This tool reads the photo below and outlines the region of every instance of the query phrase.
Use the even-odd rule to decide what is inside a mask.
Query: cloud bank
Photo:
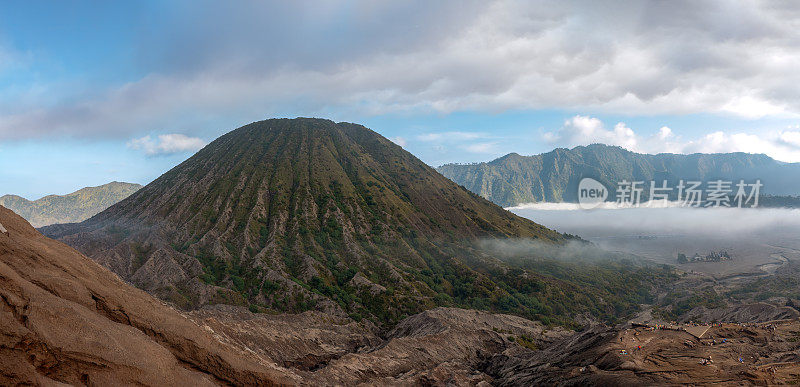
[[[203,120],[235,116],[239,122],[256,119],[284,110],[323,115],[335,109],[366,114],[418,111],[440,113],[475,110],[493,112],[515,109],[564,109],[631,114],[721,113],[743,117],[794,116],[800,113],[800,71],[800,6],[790,1],[623,1],[529,2],[507,1],[384,2],[356,1],[346,7],[330,2],[295,1],[193,2],[160,5],[133,50],[146,76],[87,92],[68,95],[46,107],[5,105],[0,122],[0,139],[40,137],[55,135],[128,137],[144,128],[161,127],[191,115]],[[616,141],[631,140],[628,127],[615,127],[599,133]],[[752,139],[733,137],[723,140],[738,144]],[[786,141],[796,143],[796,135],[789,134]]]
[[[752,238],[756,236],[773,236],[779,233],[790,233],[796,236],[800,226],[800,209],[768,208],[694,208],[676,207],[581,210],[575,207],[562,204],[561,206],[540,207],[535,205],[521,206],[509,209],[514,213],[559,231],[580,235],[587,238],[616,236],[657,235],[687,235],[701,237]]]

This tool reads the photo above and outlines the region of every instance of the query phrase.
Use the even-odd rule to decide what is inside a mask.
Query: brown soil
[[[0,234],[0,385],[21,384],[51,385],[57,382],[79,385],[159,385],[272,384],[294,382],[290,377],[274,365],[221,343],[205,330],[147,294],[124,283],[116,276],[68,246],[42,236],[23,219],[4,207],[0,207],[0,221],[9,232]]]
[[[499,385],[546,384],[573,385],[599,384],[618,385],[667,385],[680,384],[707,385],[776,385],[797,384],[800,380],[800,319],[754,324],[726,324],[710,326],[699,338],[684,330],[656,329],[641,327],[619,330],[597,328],[557,344],[547,350],[518,356],[496,356],[490,363],[488,371],[496,377]]]

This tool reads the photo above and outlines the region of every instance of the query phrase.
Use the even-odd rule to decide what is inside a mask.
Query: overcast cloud
[[[294,111],[324,114],[332,109],[370,114],[413,112],[502,111],[508,109],[557,109],[632,114],[722,113],[745,117],[781,116],[796,117],[800,112],[800,33],[800,7],[793,2],[764,1],[536,2],[524,1],[475,2],[356,2],[348,8],[333,2],[252,2],[188,4],[164,8],[138,43],[138,65],[148,70],[146,77],[64,98],[45,107],[6,105],[0,118],[0,140],[58,135],[132,137],[190,116],[262,118],[289,106]],[[759,149],[781,152],[797,146],[797,130],[763,140],[723,133],[702,139],[673,140],[675,150],[708,150],[757,141]],[[648,151],[647,142],[624,124],[594,131],[600,140],[633,145]],[[596,124],[586,117],[576,117],[572,127],[579,131]],[[563,129],[550,140],[568,142],[569,130]],[[473,146],[473,151],[490,151],[491,141]]]

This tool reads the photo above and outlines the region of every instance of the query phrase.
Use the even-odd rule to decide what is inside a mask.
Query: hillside
[[[674,186],[679,179],[707,181],[719,179],[734,181],[745,178],[749,183],[759,178],[764,185],[761,194],[784,195],[795,195],[800,193],[800,164],[781,163],[763,154],[730,153],[722,154],[659,154],[655,155],[634,153],[620,147],[597,144],[569,149],[559,148],[547,153],[530,156],[523,156],[513,153],[489,162],[473,164],[446,164],[437,169],[440,173],[479,195],[505,207],[528,202],[577,202],[577,185],[583,177],[591,177],[611,188],[616,187],[619,181],[656,181],[667,180]]]
[[[554,328],[514,316],[451,308],[436,308],[404,319],[390,331],[380,334],[373,324],[311,311],[297,315],[249,313],[245,308],[220,305],[182,314],[120,280],[117,276],[64,244],[42,236],[22,218],[0,206],[0,316],[0,384],[7,385],[249,385],[524,385],[557,383],[626,385],[657,384],[716,384],[744,378],[748,383],[784,385],[798,378],[798,319],[745,324],[689,325],[664,330],[622,324],[618,330],[600,325],[578,333]],[[698,360],[714,357],[713,365],[701,365]],[[700,339],[687,329],[699,329],[705,332]]]
[[[5,195],[0,198],[0,205],[10,209],[24,218],[35,227],[40,227],[53,224],[82,222],[132,194],[142,187],[138,184],[117,182],[112,182],[96,187],[87,187],[66,195],[49,195],[37,200],[32,201],[16,195]]]
[[[570,315],[586,312],[610,317],[615,309],[627,310],[642,301],[641,274],[635,268],[613,271],[614,278],[599,279],[605,287],[565,282],[557,278],[520,270],[508,271],[508,265],[477,247],[476,241],[493,238],[539,240],[546,244],[564,244],[563,235],[516,216],[454,184],[398,146],[363,126],[318,119],[284,119],[256,122],[223,135],[202,150],[123,201],[80,224],[46,226],[42,232],[70,244],[139,287],[186,309],[219,303],[248,306],[253,312],[323,310],[333,314],[391,324],[403,317],[436,306],[458,306],[503,311],[548,321],[567,322]],[[627,282],[623,276],[637,274]]]
[[[114,274],[62,243],[44,237],[24,220],[6,208],[0,207],[0,222],[7,231],[0,233],[0,385],[62,385],[57,382],[73,385],[253,385],[257,383],[264,385],[293,383],[292,379],[272,363],[266,362],[240,349],[220,343],[212,334],[144,292],[124,283]]]

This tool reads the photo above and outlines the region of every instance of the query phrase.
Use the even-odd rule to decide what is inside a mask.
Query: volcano
[[[314,308],[384,323],[439,305],[485,306],[502,293],[489,272],[503,269],[503,263],[477,249],[475,242],[487,238],[527,238],[561,244],[563,235],[513,214],[455,184],[399,146],[361,125],[318,119],[297,118],[260,121],[239,128],[224,135],[126,199],[82,223],[43,227],[44,234],[66,242],[142,289],[185,309],[220,303],[248,306],[254,313],[269,310],[297,312]]]

